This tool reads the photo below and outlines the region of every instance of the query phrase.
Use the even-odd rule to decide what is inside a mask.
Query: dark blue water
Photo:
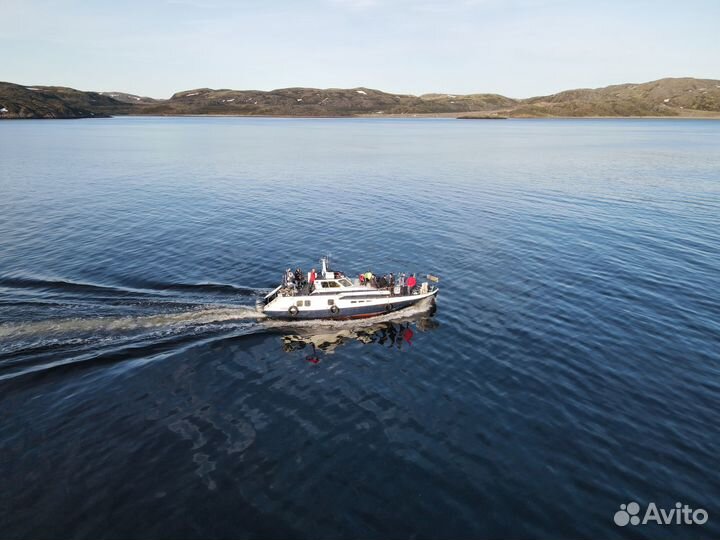
[[[0,536],[7,539],[282,538],[707,538],[720,536],[720,428],[720,123],[711,121],[607,120],[473,122],[442,120],[128,118],[80,121],[4,121],[0,128]],[[377,322],[286,325],[256,319],[253,304],[292,265],[309,269],[327,251],[341,270],[434,273],[441,277],[437,313],[417,310]],[[630,500],[670,508],[678,501],[709,512],[707,524],[615,526],[613,514]]]

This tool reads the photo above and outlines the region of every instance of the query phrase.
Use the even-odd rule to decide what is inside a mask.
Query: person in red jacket
[[[315,282],[317,276],[315,267],[314,269],[313,267],[310,272],[308,274],[308,280],[309,290],[312,291],[314,287],[314,280]]]
[[[417,283],[417,281],[414,273],[407,279],[408,293],[408,294],[412,294],[413,290]]]

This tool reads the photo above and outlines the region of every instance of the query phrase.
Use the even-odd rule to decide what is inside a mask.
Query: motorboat
[[[359,278],[351,278],[340,272],[329,269],[329,257],[322,257],[321,262],[321,272],[313,279],[311,277],[300,284],[290,282],[286,280],[257,302],[257,310],[271,318],[295,320],[300,319],[333,319],[337,320],[365,318],[384,315],[428,300],[433,302],[439,292],[437,286],[429,282],[438,280],[435,276],[428,275],[428,280],[417,284],[413,287],[395,285],[391,286],[379,286],[375,280],[361,283]]]

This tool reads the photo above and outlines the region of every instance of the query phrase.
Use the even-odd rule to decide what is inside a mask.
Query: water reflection
[[[355,341],[368,345],[373,344],[388,348],[406,349],[413,346],[413,341],[416,333],[430,331],[438,327],[439,323],[433,318],[434,310],[423,313],[392,320],[385,320],[371,325],[365,324],[352,327],[332,328],[309,328],[300,330],[295,333],[285,335],[281,338],[284,351],[288,353],[303,352],[306,360],[312,363],[318,363],[324,355],[333,354],[339,346]]]

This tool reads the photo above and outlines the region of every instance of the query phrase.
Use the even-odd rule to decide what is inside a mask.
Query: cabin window
[[[347,287],[348,287],[352,286],[351,282],[346,279],[341,279],[339,282],[342,286]]]
[[[328,305],[334,305],[334,300],[332,299],[328,299]]]
[[[324,282],[324,281],[320,283],[322,288],[326,288],[330,285],[327,284],[329,283],[328,282]]]
[[[311,301],[309,300],[305,300],[304,302],[305,306],[309,306],[311,305]]]
[[[327,286],[331,288],[338,288],[341,286],[335,281],[329,281]]]
[[[302,300],[298,300],[296,303],[296,306],[301,306],[303,305],[303,301]]]
[[[353,304],[358,302],[354,301],[356,300],[352,300],[351,303],[353,303]]]

